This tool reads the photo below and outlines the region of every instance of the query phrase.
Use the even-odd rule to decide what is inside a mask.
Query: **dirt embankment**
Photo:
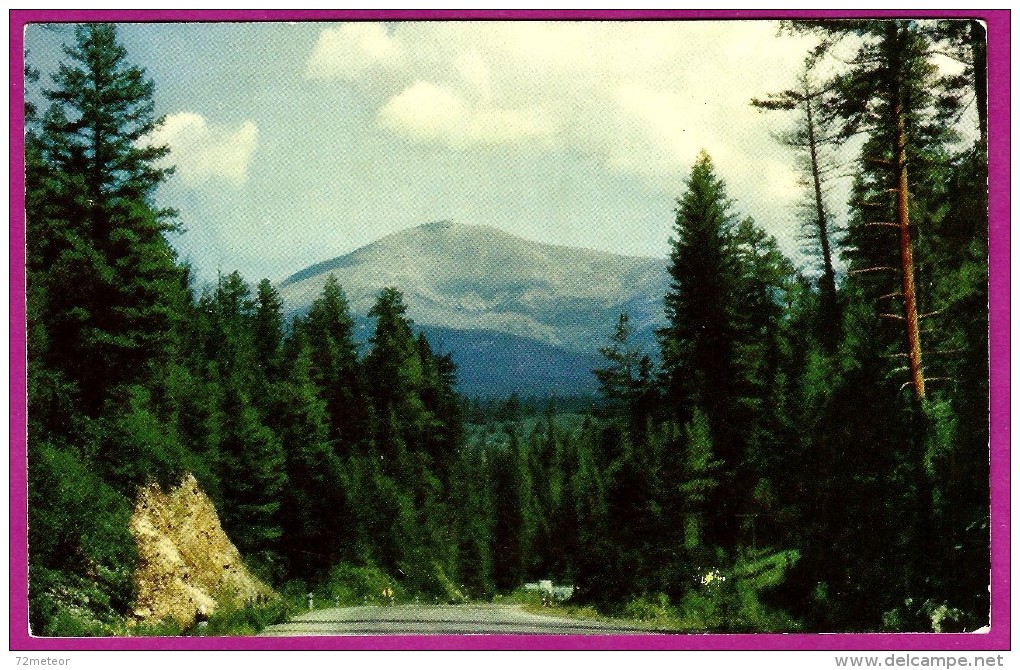
[[[152,622],[172,618],[183,627],[190,626],[196,619],[210,615],[222,607],[236,607],[255,602],[266,602],[276,597],[271,589],[252,575],[243,564],[240,554],[222,529],[212,501],[202,491],[194,477],[187,474],[178,486],[165,492],[155,483],[140,490],[129,526],[138,546],[138,561],[134,578],[137,593],[132,615],[141,621]]]

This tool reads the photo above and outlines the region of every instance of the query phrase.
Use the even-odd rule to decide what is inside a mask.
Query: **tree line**
[[[135,555],[127,524],[136,487],[152,480],[169,486],[190,471],[215,502],[225,529],[255,570],[273,584],[320,582],[339,566],[371,566],[388,574],[405,593],[452,602],[513,591],[525,581],[547,578],[576,585],[574,600],[627,616],[662,616],[709,630],[954,630],[986,625],[989,595],[986,123],[973,143],[953,134],[969,100],[982,112],[983,35],[974,21],[791,22],[785,28],[819,35],[799,87],[753,101],[768,113],[793,113],[798,129],[786,139],[804,159],[804,238],[817,252],[818,270],[799,269],[752,219],[740,215],[707,152],[697,157],[678,199],[658,351],[634,348],[627,314],[620,315],[597,371],[603,402],[573,426],[552,406],[522,422],[516,396],[496,410],[457,395],[455,365],[415,330],[398,287],[381,291],[370,313],[375,332],[360,346],[343,287],[331,276],[307,313],[286,321],[280,297],[268,279],[251,286],[235,271],[200,289],[167,240],[178,225],[173,211],[155,205],[155,191],[172,173],[165,148],[145,141],[158,124],[145,71],[129,63],[112,24],[82,24],[43,97],[46,109],[26,105],[29,534],[32,631],[57,635],[77,621],[110,621],[129,611]],[[838,229],[826,198],[838,145],[862,136],[861,155],[848,166],[854,182],[846,230]],[[946,76],[932,63],[936,51],[959,59],[963,74]],[[846,64],[823,77],[817,64],[837,50]],[[493,431],[472,431],[470,421],[494,421]]]
[[[601,556],[595,545],[582,550],[599,568],[578,578],[623,585],[623,595],[663,593],[674,603],[693,598],[692,578],[714,565],[735,578],[713,598],[729,612],[722,625],[759,630],[792,618],[796,625],[819,630],[972,630],[989,622],[987,179],[983,27],[976,21],[853,20],[833,22],[787,22],[783,29],[816,34],[820,45],[807,57],[800,87],[752,101],[764,111],[794,113],[797,128],[785,139],[801,156],[806,197],[803,215],[805,238],[818,260],[817,272],[797,271],[772,238],[737,213],[707,153],[697,159],[678,202],[665,307],[667,325],[658,331],[658,364],[629,345],[627,316],[622,314],[598,375],[603,393],[620,409],[596,443],[616,445],[618,455],[597,469],[605,486]],[[826,197],[837,168],[850,173],[853,183],[846,227],[837,231]],[[968,108],[978,109],[977,137],[960,137],[961,118]],[[838,166],[835,148],[860,137],[860,155]],[[957,61],[955,75],[936,67],[935,56]],[[840,64],[822,77],[824,59]],[[837,282],[836,252],[844,267]]]

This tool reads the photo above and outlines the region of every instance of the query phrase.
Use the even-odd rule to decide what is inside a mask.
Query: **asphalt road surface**
[[[385,606],[368,606],[315,610],[298,616],[288,623],[271,626],[262,632],[262,636],[408,635],[429,634],[525,634],[594,635],[646,634],[650,632],[624,622],[584,621],[530,613],[515,605],[474,604],[453,606],[409,605]]]

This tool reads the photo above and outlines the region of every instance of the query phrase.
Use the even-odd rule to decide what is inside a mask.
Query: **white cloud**
[[[555,133],[556,127],[541,109],[520,110],[499,108],[482,101],[471,101],[453,89],[419,80],[388,101],[378,114],[379,123],[384,127],[418,141],[435,141],[457,148],[479,145],[506,144],[533,138],[547,137]]]
[[[452,90],[419,80],[388,102],[379,112],[379,119],[384,125],[418,139],[427,139],[436,137],[457,126],[467,114],[463,100]]]
[[[203,116],[188,111],[168,115],[160,128],[152,134],[151,141],[156,144],[165,144],[171,147],[170,161],[178,167],[176,173],[187,186],[194,186],[218,178],[241,186],[247,179],[252,155],[257,145],[258,129],[253,121],[245,121],[235,129],[211,126]]]
[[[306,67],[318,80],[341,79],[350,84],[352,110],[366,106],[378,132],[371,135],[390,157],[407,150],[408,162],[423,160],[410,144],[427,144],[434,159],[491,165],[494,156],[508,165],[565,166],[623,186],[622,200],[651,192],[668,204],[683,191],[684,181],[700,149],[710,153],[738,213],[750,215],[793,250],[798,246],[789,234],[803,193],[793,154],[775,138],[793,122],[795,116],[757,110],[750,99],[795,86],[814,37],[778,34],[775,21],[407,22],[388,25],[324,28]],[[546,199],[534,205],[535,220],[548,220],[544,207],[560,201]],[[517,188],[514,174],[505,174],[507,189]],[[459,152],[457,157],[443,156],[444,147]],[[344,64],[327,67],[327,52],[333,62]],[[562,175],[566,190],[573,177]],[[560,178],[551,172],[548,183]],[[361,44],[379,42],[374,49]],[[348,38],[337,44],[342,31]]]
[[[307,64],[306,77],[310,79],[354,79],[379,67],[398,67],[403,57],[403,45],[390,37],[385,25],[378,23],[346,23],[322,31]]]
[[[459,149],[540,139],[545,146],[589,156],[614,169],[659,181],[687,170],[702,147],[718,158],[771,142],[764,117],[749,105],[750,97],[789,87],[806,51],[804,38],[777,38],[773,22],[677,22],[407,22],[390,29],[380,24],[347,24],[323,30],[308,62],[309,77],[349,79],[381,102],[376,118],[380,126],[411,141],[438,143]],[[393,67],[398,60],[402,70],[395,77]]]
[[[654,89],[641,85],[624,84],[615,90],[612,96],[616,114],[621,127],[630,131],[616,134],[606,150],[608,164],[626,171],[652,176],[664,173],[676,174],[689,167],[691,159],[701,148],[718,143],[696,110],[689,110],[689,97],[675,91]],[[635,144],[645,150],[636,153],[632,150]]]

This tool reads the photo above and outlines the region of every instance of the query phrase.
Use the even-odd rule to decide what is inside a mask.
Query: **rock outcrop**
[[[225,606],[238,607],[249,603],[266,602],[276,597],[271,589],[252,575],[243,564],[240,554],[222,529],[214,505],[201,489],[193,476],[187,474],[178,486],[165,492],[157,484],[150,484],[139,491],[130,527],[138,547],[138,561],[134,575],[136,598],[132,613],[139,621],[153,622],[171,618],[184,628]]]

